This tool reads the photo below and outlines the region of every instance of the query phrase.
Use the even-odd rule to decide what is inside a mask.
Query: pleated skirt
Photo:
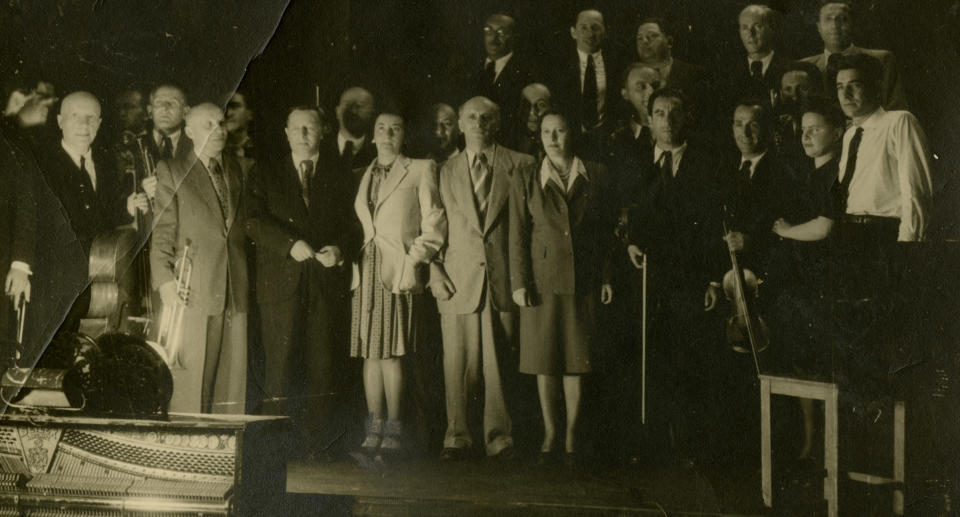
[[[351,339],[351,357],[387,359],[406,355],[415,352],[415,301],[417,297],[411,293],[395,294],[384,287],[380,274],[382,261],[382,257],[375,244],[371,243],[363,251],[360,269],[360,285],[354,292],[352,300]]]

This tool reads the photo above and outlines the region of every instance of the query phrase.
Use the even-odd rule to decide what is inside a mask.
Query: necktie
[[[230,219],[230,206],[229,189],[225,179],[222,167],[217,159],[211,158],[209,162],[209,169],[212,182],[225,220]]]
[[[173,146],[171,138],[168,136],[163,136],[161,143],[161,159],[168,160],[173,158]]]
[[[349,162],[353,158],[354,150],[354,145],[351,140],[347,140],[344,146],[343,152],[341,156],[345,160]]]
[[[756,81],[762,80],[763,76],[763,63],[760,61],[751,61],[750,66],[751,75]]]
[[[474,193],[479,215],[482,223],[484,218],[487,207],[490,188],[490,174],[487,160],[485,154],[481,153],[475,157],[474,164],[470,172]]]
[[[850,142],[847,152],[847,159],[843,177],[841,181],[841,196],[840,196],[842,212],[845,212],[849,195],[849,187],[856,169],[856,165],[858,149],[862,139],[863,127],[857,127],[854,135]]]
[[[496,77],[495,61],[489,60],[485,66],[485,72],[487,79],[488,85],[493,86],[495,85]]]
[[[672,152],[668,150],[662,153],[661,158],[661,162],[660,166],[662,179],[665,185],[669,183],[673,178],[673,167]]]
[[[309,207],[310,187],[311,176],[313,169],[313,164],[312,160],[304,160],[300,162],[300,170],[301,194],[305,205]]]
[[[742,164],[739,170],[739,179],[744,182],[749,182],[751,178],[751,168],[752,162],[749,160],[745,160]]]
[[[598,92],[596,70],[593,55],[588,55],[586,67],[584,75],[581,103],[582,124],[584,128],[591,129],[595,126],[599,119],[598,110]]]
[[[96,180],[95,176],[91,174],[86,167],[86,160],[84,156],[80,156],[80,170],[89,181],[92,188],[96,192]]]
[[[829,55],[827,59],[827,68],[830,69],[834,69],[841,56],[840,54],[834,53]]]

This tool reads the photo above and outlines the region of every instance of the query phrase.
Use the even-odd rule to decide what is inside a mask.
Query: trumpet
[[[179,353],[183,340],[182,328],[185,308],[189,296],[192,273],[192,262],[189,256],[191,243],[188,238],[185,243],[181,257],[176,266],[177,274],[176,280],[179,299],[173,308],[164,304],[157,343],[167,364],[172,368],[183,368],[180,362]]]

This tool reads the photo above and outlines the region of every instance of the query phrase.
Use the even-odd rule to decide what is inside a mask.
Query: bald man
[[[57,120],[62,136],[59,145],[41,158],[41,167],[51,188],[62,204],[74,234],[83,247],[85,260],[95,238],[129,222],[136,210],[147,211],[149,204],[144,193],[125,195],[121,188],[120,178],[111,154],[107,149],[94,145],[101,122],[101,106],[96,97],[87,92],[74,92],[63,98]],[[90,293],[88,288],[78,298],[63,325],[62,330],[76,331],[89,309]],[[70,265],[70,268],[86,269],[87,263]]]
[[[245,254],[245,222],[247,210],[243,198],[244,178],[236,158],[223,152],[226,142],[223,111],[214,104],[204,103],[189,109],[183,134],[193,143],[193,149],[187,156],[161,161],[157,166],[157,218],[150,249],[151,273],[154,288],[158,289],[165,308],[186,303],[184,322],[180,330],[183,339],[179,354],[182,369],[174,369],[174,393],[170,411],[229,413],[244,413],[245,407],[247,332],[247,262]],[[177,290],[177,265],[187,247],[192,273],[187,296]]]
[[[483,386],[483,445],[487,456],[506,458],[513,457],[512,425],[502,385],[502,376],[511,371],[503,366],[514,342],[517,319],[516,308],[511,299],[507,256],[508,210],[508,185],[518,170],[535,165],[533,158],[495,144],[500,122],[498,106],[486,97],[474,97],[461,106],[459,126],[465,137],[465,150],[446,162],[439,175],[440,196],[448,216],[448,237],[439,257],[431,264],[430,287],[438,305],[443,338],[445,391],[448,423],[444,443],[443,458],[449,460],[461,459],[468,455],[474,442],[467,424],[469,400],[476,400],[477,390]]]

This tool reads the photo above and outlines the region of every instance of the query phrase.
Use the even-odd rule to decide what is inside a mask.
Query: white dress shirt
[[[771,51],[765,56],[759,59],[760,60],[748,58],[748,71],[752,65],[753,61],[760,61],[762,64],[762,74],[765,75],[772,61],[772,60],[775,51]]]
[[[750,160],[750,179],[754,176],[759,161],[761,161],[765,157],[766,151],[752,158],[747,158],[742,155],[738,169],[743,166],[744,162]]]
[[[867,215],[900,218],[898,241],[916,241],[923,240],[932,193],[932,178],[929,160],[930,154],[927,138],[917,119],[908,111],[889,111],[879,108],[858,125],[863,128],[862,139],[857,152],[855,171],[850,183],[846,214]],[[839,174],[841,181],[845,175],[850,143],[858,126],[853,124],[844,134],[843,149],[839,164]]]
[[[579,60],[581,93],[583,92],[585,75],[587,66],[588,55],[592,55],[596,73],[598,100],[597,112],[601,122],[604,118],[603,113],[604,113],[605,95],[607,86],[605,66],[602,51],[598,51],[592,54],[587,53],[577,49]]]
[[[85,151],[81,151],[71,148],[65,142],[61,141],[61,145],[78,169],[81,167],[81,157],[84,157],[84,167],[87,172],[92,185],[95,191],[97,188],[97,179],[95,165],[92,156],[91,148],[87,148]]]
[[[301,183],[301,187],[306,187],[303,184],[303,179],[301,176],[301,170],[300,165],[303,161],[307,160],[312,161],[313,168],[310,172],[311,177],[314,175],[318,165],[319,153],[316,153],[311,156],[299,157],[295,154],[291,153],[293,165],[297,172],[298,178]]]
[[[153,137],[158,149],[162,150],[162,141],[164,136],[166,136],[170,138],[172,145],[172,156],[177,156],[178,145],[183,133],[182,128],[168,135],[164,135],[154,128],[153,133]]]
[[[342,130],[338,132],[337,139],[339,155],[342,155],[344,151],[347,141],[353,142],[353,154],[355,155],[362,147],[365,143],[365,135],[358,138],[351,137],[345,133],[346,132]]]

